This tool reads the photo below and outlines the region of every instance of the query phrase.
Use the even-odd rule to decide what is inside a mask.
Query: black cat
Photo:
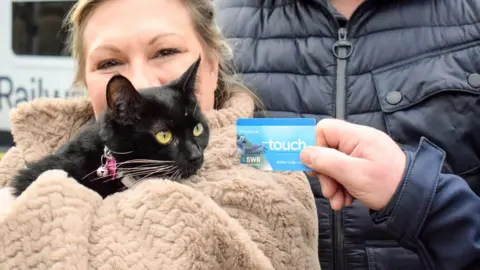
[[[193,175],[203,165],[203,151],[208,146],[209,134],[208,125],[195,96],[195,84],[198,67],[200,62],[200,57],[189,69],[176,80],[167,85],[137,91],[128,79],[120,75],[112,77],[107,86],[106,92],[107,108],[102,116],[63,146],[55,153],[27,166],[13,178],[14,195],[18,196],[43,172],[53,169],[64,170],[81,184],[97,192],[104,198],[148,177],[156,176],[175,180]]]

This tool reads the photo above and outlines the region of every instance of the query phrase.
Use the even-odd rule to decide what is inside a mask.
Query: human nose
[[[153,68],[148,66],[144,64],[140,64],[133,67],[132,67],[130,79],[131,82],[136,89],[139,90],[152,87],[160,86],[161,84],[160,79],[158,75]]]

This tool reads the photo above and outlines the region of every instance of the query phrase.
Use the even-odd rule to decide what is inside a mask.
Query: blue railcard
[[[301,163],[300,159],[300,153],[306,146],[315,146],[315,129],[316,121],[312,118],[242,118],[237,120],[237,149],[240,154],[241,163],[261,170],[272,171],[310,171],[312,170]]]

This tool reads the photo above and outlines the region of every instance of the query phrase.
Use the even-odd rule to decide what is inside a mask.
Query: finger
[[[345,200],[345,206],[351,206],[353,202],[353,197],[347,192]]]
[[[344,153],[351,154],[358,145],[360,140],[360,136],[362,133],[365,137],[365,131],[369,130],[369,127],[364,126],[350,123],[342,120],[336,119],[324,119],[319,121],[316,127],[316,142],[317,146],[324,147],[334,148],[339,150]]]
[[[332,209],[336,211],[340,210],[343,207],[345,199],[345,195],[342,189],[338,189],[334,196],[330,199],[330,204]]]
[[[345,206],[351,206],[353,202],[353,196],[347,191],[346,190],[345,197]]]
[[[343,136],[351,137],[355,132],[355,127],[359,128],[359,126],[348,122],[343,120],[327,118],[319,121],[316,126],[317,145],[325,147],[338,148],[340,141]]]
[[[343,205],[346,206],[350,206],[353,200],[353,197],[343,186],[339,185],[339,190],[341,190],[343,192],[344,196],[344,200]]]
[[[321,187],[323,196],[326,198],[332,198],[339,186],[337,182],[329,176],[324,174],[317,174]]]
[[[338,128],[332,128],[331,130],[327,127],[332,126],[337,126],[336,121],[343,122],[345,121],[334,119],[326,118],[328,119],[323,119],[318,122],[315,129],[316,137],[316,145],[322,147],[326,147],[337,148],[339,143],[339,135]],[[338,138],[336,139],[331,139],[333,138]]]
[[[350,182],[359,177],[355,177],[360,172],[366,161],[361,159],[349,156],[332,148],[316,147],[308,147],[300,153],[300,158],[304,165],[312,169],[318,173],[326,175],[334,179],[342,185],[346,187],[350,186]]]

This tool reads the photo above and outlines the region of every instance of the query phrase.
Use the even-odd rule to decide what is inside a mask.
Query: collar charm
[[[97,176],[100,177],[104,177],[108,176],[108,172],[105,166],[101,165],[97,170]]]
[[[111,176],[112,180],[117,178],[117,164],[115,159],[111,154],[110,150],[105,146],[104,151],[104,153],[101,158],[101,164],[102,164],[97,170],[97,176],[100,177],[104,177]]]

